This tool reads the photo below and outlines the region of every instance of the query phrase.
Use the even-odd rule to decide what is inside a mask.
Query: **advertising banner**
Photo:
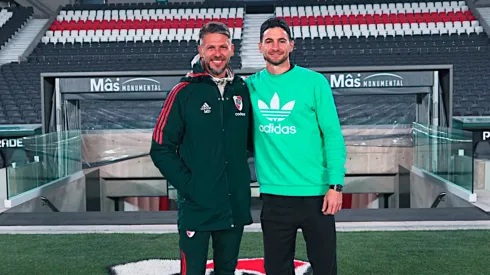
[[[401,93],[406,94],[408,93],[427,92],[427,89],[401,89],[399,88],[432,87],[434,83],[433,72],[429,71],[401,71],[399,72],[357,72],[335,73],[323,73],[337,94],[352,94],[365,93],[374,94],[378,93],[385,94],[389,93],[394,94]],[[109,93],[148,92],[168,92],[179,82],[182,76],[152,76],[122,77],[113,76],[109,77],[84,77],[60,78],[60,91],[63,93]]]
[[[157,76],[117,77],[112,76],[110,77],[94,77],[60,78],[60,91],[63,93],[114,93],[119,92],[123,93],[134,92],[155,92],[170,91],[180,80],[183,76]]]
[[[337,73],[324,73],[332,88],[334,94],[339,95],[379,94],[405,94],[430,93],[431,88],[434,84],[434,74],[430,71],[399,71],[395,72],[359,72]]]
[[[434,83],[434,74],[430,71],[410,71],[408,72],[399,71],[395,72],[360,72],[338,73],[324,73],[325,76],[329,81],[332,88],[338,89],[342,89],[346,88],[350,89],[355,88],[389,88],[412,87],[431,87]]]

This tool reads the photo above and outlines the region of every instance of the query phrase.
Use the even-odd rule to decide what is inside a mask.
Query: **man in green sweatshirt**
[[[205,275],[209,243],[212,238],[214,266],[214,275],[234,275],[237,264],[240,245],[244,226],[252,223],[250,208],[251,195],[250,184],[251,175],[248,163],[247,145],[249,144],[249,127],[251,120],[250,114],[251,108],[247,86],[241,77],[235,76],[229,65],[230,58],[233,54],[233,46],[228,28],[224,24],[217,22],[210,22],[200,29],[199,55],[193,60],[193,70],[180,81],[169,93],[154,127],[150,155],[155,165],[168,181],[178,192],[178,217],[179,241],[182,275]]]
[[[250,92],[254,121],[255,168],[263,205],[261,213],[261,221],[264,243],[265,270],[267,275],[294,275],[295,240],[298,229],[302,229],[307,248],[307,254],[314,274],[328,275],[337,274],[336,235],[334,214],[341,209],[345,171],[346,149],[330,85],[325,77],[321,74],[291,63],[289,57],[294,47],[289,27],[285,21],[277,18],[270,18],[261,25],[259,49],[266,61],[266,68],[246,79]]]

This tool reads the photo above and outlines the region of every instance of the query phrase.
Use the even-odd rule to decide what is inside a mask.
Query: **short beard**
[[[282,59],[276,62],[270,59],[264,55],[264,60],[265,60],[269,63],[275,66],[278,66],[282,64],[287,61],[287,60],[289,56],[287,55]]]
[[[208,61],[206,61],[204,62],[207,69],[212,75],[217,76],[221,75],[224,71],[225,72],[228,67],[229,67],[230,62],[228,59],[228,61],[222,69],[218,71],[212,68],[210,63],[213,61],[206,62]]]

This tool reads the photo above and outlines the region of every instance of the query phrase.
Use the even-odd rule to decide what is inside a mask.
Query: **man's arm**
[[[345,172],[346,150],[345,142],[343,137],[337,112],[333,97],[332,89],[327,80],[323,75],[319,75],[315,89],[315,96],[317,120],[322,133],[326,153],[326,157],[328,180],[328,185],[344,185]],[[326,215],[334,215],[342,208],[342,193],[329,189],[325,195],[321,211]]]
[[[185,87],[185,83],[178,83],[168,95],[154,128],[150,152],[151,158],[154,164],[173,187],[174,186],[185,198],[186,194],[186,185],[191,179],[191,172],[186,166],[178,154],[178,147],[182,142],[185,125],[182,114],[183,114],[181,96],[181,90]]]
[[[315,90],[316,111],[318,123],[322,133],[324,141],[326,154],[327,170],[329,181],[329,185],[344,185],[346,154],[346,147],[333,97],[333,93],[330,85],[324,76],[320,75]]]

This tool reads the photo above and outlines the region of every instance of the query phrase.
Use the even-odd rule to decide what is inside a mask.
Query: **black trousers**
[[[181,275],[204,275],[206,272],[206,265],[208,257],[208,250],[210,239],[212,239],[212,243],[214,267],[214,275],[234,275],[237,264],[241,241],[244,229],[244,227],[236,227],[231,229],[208,232],[202,231],[195,232],[179,231],[180,261],[181,259]]]
[[[321,211],[323,200],[323,196],[308,197],[290,197],[262,194],[262,200],[261,223],[263,235],[265,268],[267,275],[295,275],[293,263],[295,255],[295,247],[297,231],[301,229],[305,240],[307,251],[307,257],[312,269],[314,275],[337,275],[336,237],[335,220],[334,215],[324,215]]]

